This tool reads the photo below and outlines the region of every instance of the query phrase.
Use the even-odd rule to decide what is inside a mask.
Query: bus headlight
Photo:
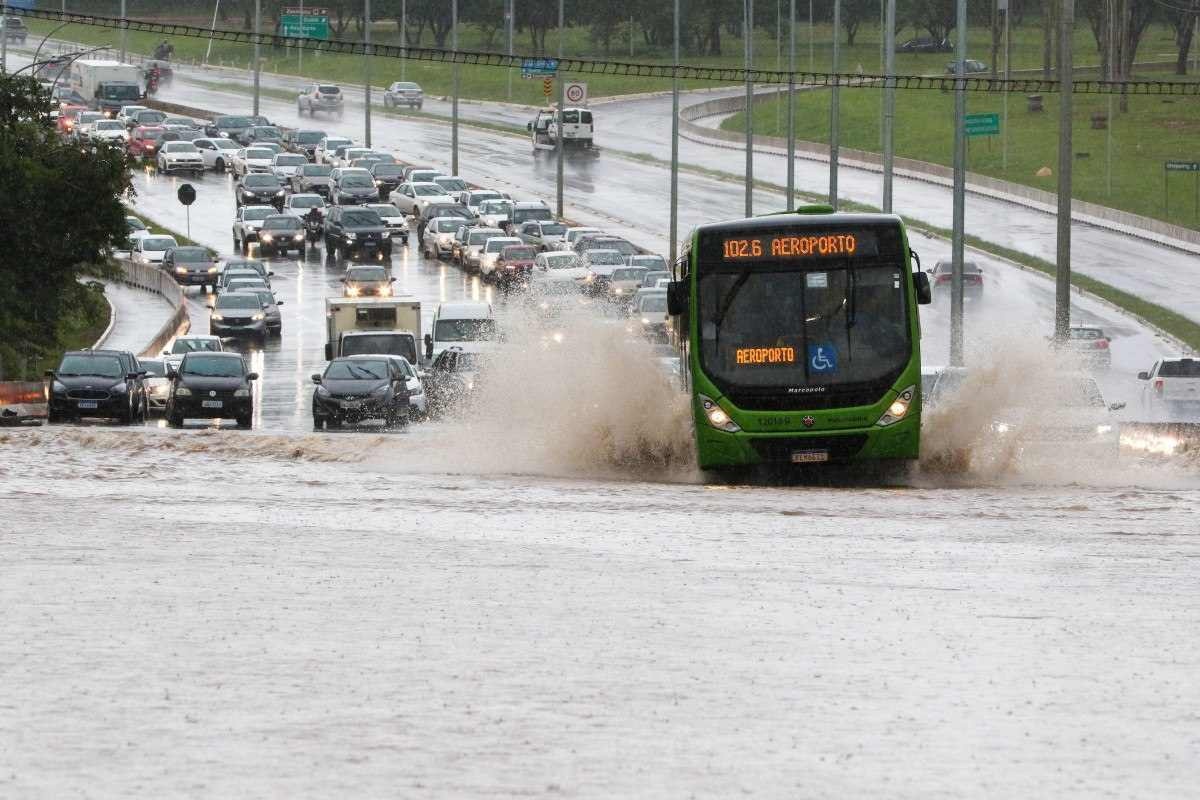
[[[1109,424],[1098,424],[1095,430],[1096,434],[1100,436],[1104,436],[1110,434],[1113,430],[1113,426]]]
[[[739,432],[741,429],[731,418],[728,413],[721,408],[711,399],[703,395],[697,395],[700,401],[706,418],[711,426],[719,430],[732,433]]]
[[[900,422],[906,417],[911,403],[915,395],[915,386],[909,386],[900,392],[897,397],[875,424],[880,427],[885,427]]]

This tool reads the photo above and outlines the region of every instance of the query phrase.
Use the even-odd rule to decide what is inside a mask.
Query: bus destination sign
[[[725,238],[722,243],[722,258],[727,261],[766,261],[794,259],[874,256],[878,254],[878,244],[874,233],[857,231],[853,232],[836,232],[799,235],[780,234],[746,237],[737,236]]]

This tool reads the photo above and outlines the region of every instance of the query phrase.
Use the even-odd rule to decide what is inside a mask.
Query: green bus
[[[930,285],[908,243],[903,222],[894,215],[837,213],[827,206],[809,206],[790,212],[697,227],[677,264],[667,299],[683,374],[691,392],[699,466],[704,470],[778,464],[813,464],[909,460],[918,458],[920,442],[920,331],[917,305],[930,302]]]

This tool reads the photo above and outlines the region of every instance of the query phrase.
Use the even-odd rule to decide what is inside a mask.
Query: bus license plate
[[[798,464],[817,463],[823,463],[829,461],[829,455],[828,451],[822,450],[807,450],[805,451],[794,451],[792,454],[792,463]]]
[[[202,407],[209,409],[219,409],[223,408],[223,401],[207,400],[202,401]]]
[[[78,401],[77,405],[79,409],[98,409],[98,401]]]

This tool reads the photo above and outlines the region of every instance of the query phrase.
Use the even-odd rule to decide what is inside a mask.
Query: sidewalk
[[[112,306],[114,314],[114,322],[107,336],[100,345],[104,348],[131,351],[136,355],[141,353],[173,315],[176,311],[161,295],[115,282],[105,282],[105,294]]]

